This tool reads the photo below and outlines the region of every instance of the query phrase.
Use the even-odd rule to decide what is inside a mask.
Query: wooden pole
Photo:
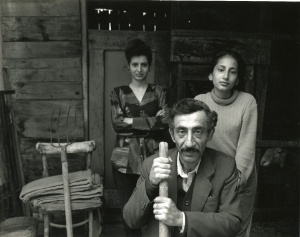
[[[85,140],[88,140],[89,136],[89,126],[88,119],[89,121],[88,113],[89,111],[88,106],[89,108],[88,95],[88,46],[87,39],[88,41],[87,30],[87,11],[86,0],[80,0],[81,18],[81,25],[82,53],[82,70],[83,90],[83,98],[84,118],[84,134]]]
[[[167,180],[164,180],[160,182],[159,187],[159,196],[166,197],[168,197],[168,184]],[[169,229],[167,225],[160,221],[159,224],[159,237],[169,237],[170,235]],[[168,157],[168,143],[164,142],[160,142],[159,145],[159,156],[162,157]]]
[[[61,147],[61,155],[62,169],[63,183],[64,193],[65,209],[66,225],[67,233],[67,237],[73,237],[72,218],[72,214],[70,192],[69,182],[68,173],[67,151],[67,145],[65,145]]]

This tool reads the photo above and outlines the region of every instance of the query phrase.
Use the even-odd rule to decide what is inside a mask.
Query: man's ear
[[[173,142],[175,143],[174,130],[171,128],[169,128],[169,132],[171,136]]]
[[[209,142],[212,138],[214,134],[215,130],[215,128],[211,129],[211,130],[208,135],[208,140]]]
[[[208,77],[211,82],[212,80],[212,73],[210,73]]]

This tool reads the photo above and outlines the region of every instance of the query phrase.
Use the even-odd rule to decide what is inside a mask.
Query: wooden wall
[[[66,124],[67,107],[72,106],[70,112],[70,137],[80,141],[84,138],[83,113],[83,99],[81,65],[81,37],[80,0],[2,0],[2,28],[4,68],[4,76],[9,86],[5,89],[12,89],[16,91],[12,97],[22,160],[26,183],[41,177],[41,162],[38,155],[34,151],[35,144],[39,141],[50,142],[50,124],[52,112],[57,116],[59,108],[62,108],[60,124],[61,138],[67,133]],[[84,160],[75,158],[71,163],[70,171],[84,166]],[[50,170],[59,169],[59,162],[49,162]],[[77,104],[77,125],[74,124],[75,110]],[[57,128],[53,127],[53,137],[57,137]]]

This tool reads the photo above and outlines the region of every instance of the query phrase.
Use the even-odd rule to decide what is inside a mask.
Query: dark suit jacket
[[[185,212],[186,218],[186,230],[185,232],[188,237],[217,237],[222,236],[233,237],[239,232],[241,215],[239,207],[239,200],[237,190],[238,174],[234,158],[212,149],[206,148],[204,153],[194,181],[193,192],[190,212]],[[123,212],[124,219],[131,228],[139,228],[146,225],[145,232],[146,236],[158,236],[158,221],[154,219],[153,208],[153,200],[150,201],[146,193],[145,183],[149,176],[153,160],[159,154],[156,154],[146,159],[143,164],[141,174],[134,191],[131,197],[125,206]],[[169,196],[177,205],[177,149],[169,150],[169,155],[173,161],[171,171],[171,179],[168,181],[169,185]]]

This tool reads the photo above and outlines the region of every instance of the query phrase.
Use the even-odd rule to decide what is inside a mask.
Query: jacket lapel
[[[214,172],[213,165],[212,167],[211,159],[208,152],[205,150],[200,163],[197,174],[195,178],[194,185],[193,193],[192,197],[191,210],[202,210],[212,188],[211,181],[210,183],[209,177],[211,177]]]

